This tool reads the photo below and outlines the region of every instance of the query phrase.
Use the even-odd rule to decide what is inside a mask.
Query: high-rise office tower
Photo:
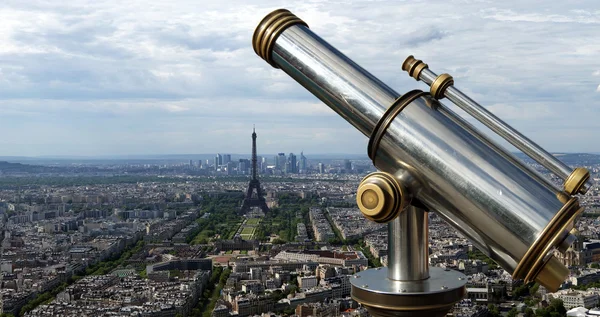
[[[238,168],[238,173],[244,175],[248,174],[248,170],[250,167],[250,160],[246,159],[239,159]]]
[[[307,158],[303,155],[303,151],[302,151],[300,156],[299,167],[299,173],[307,173]]]
[[[222,165],[225,165],[231,161],[231,155],[229,154],[224,154],[223,156],[223,160]]]
[[[257,156],[257,173],[261,174],[262,173],[264,172],[263,167],[263,158],[261,156]]]
[[[324,174],[325,172],[325,167],[323,163],[319,163],[318,166],[319,172],[320,174]]]
[[[288,162],[287,166],[286,173],[297,173],[296,166],[297,164],[296,159],[296,155],[292,153],[290,153],[288,157]]]
[[[344,169],[346,173],[351,173],[352,167],[351,161],[347,159],[345,159],[344,162]]]
[[[226,165],[226,169],[227,175],[234,175],[234,172],[233,174],[236,165],[235,162],[234,162],[231,161],[224,165]]]
[[[277,169],[284,171],[285,171],[285,166],[287,161],[286,158],[285,153],[278,153],[277,160]]]
[[[189,162],[189,166],[191,167],[195,166],[193,164],[193,160],[190,159]]]
[[[215,163],[214,161],[215,169],[216,171],[222,164],[222,156],[221,154],[217,154],[215,157]]]

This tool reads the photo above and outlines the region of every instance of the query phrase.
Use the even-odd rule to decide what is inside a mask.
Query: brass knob
[[[584,168],[578,167],[573,170],[573,171],[565,181],[564,186],[565,191],[569,194],[573,195],[578,193],[585,194],[585,184],[590,177],[590,174],[588,170]]]
[[[423,69],[428,68],[428,65],[426,64],[421,60],[415,59],[413,55],[409,55],[405,60],[402,65],[403,70],[408,72],[409,76],[413,77],[415,80],[419,81],[420,79],[420,73],[421,73]]]
[[[377,223],[386,223],[394,219],[407,205],[407,199],[403,187],[398,183],[394,177],[389,174],[380,172],[376,172],[366,176],[359,185],[357,193],[357,203],[361,211],[366,218]]]

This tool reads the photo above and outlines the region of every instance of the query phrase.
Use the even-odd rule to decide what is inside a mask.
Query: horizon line
[[[251,153],[238,153],[216,152],[211,153],[181,153],[159,154],[116,154],[94,155],[38,155],[34,156],[22,155],[0,155],[0,159],[16,158],[39,159],[119,159],[125,159],[129,157],[134,157],[141,158],[145,157],[150,158],[176,156],[214,156],[218,154],[224,155],[245,156],[251,156]],[[317,153],[307,154],[310,156],[331,156],[336,155],[359,156],[369,157],[367,153]],[[600,152],[573,152],[562,151],[558,152],[550,152],[554,155],[567,154],[581,154],[600,155]],[[261,155],[257,156],[274,155],[285,152],[279,152],[277,153],[269,153]],[[513,151],[509,153],[527,155],[522,152],[518,151]],[[295,154],[297,153],[291,152],[289,152]]]

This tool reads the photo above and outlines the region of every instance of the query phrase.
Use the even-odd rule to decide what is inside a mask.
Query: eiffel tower
[[[270,211],[266,204],[257,174],[257,162],[256,139],[257,137],[254,126],[253,128],[252,139],[252,178],[250,181],[247,189],[245,198],[244,198],[240,212],[243,214],[249,212],[251,207],[257,207],[261,208],[264,213]]]

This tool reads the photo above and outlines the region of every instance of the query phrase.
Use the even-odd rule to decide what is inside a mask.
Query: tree
[[[513,308],[508,312],[507,317],[516,317],[518,314],[518,312],[516,308]]]
[[[551,312],[555,312],[557,313],[561,316],[565,316],[567,311],[562,300],[558,299],[552,299],[549,306],[552,310]]]
[[[534,311],[533,310],[533,309],[528,307],[527,309],[526,307],[525,314],[524,312],[525,316],[526,317],[534,317],[535,315]]]
[[[488,307],[488,316],[491,317],[500,317],[501,315],[498,309],[498,307],[492,304],[489,304]]]
[[[540,285],[537,283],[535,283],[533,287],[530,288],[529,292],[531,296],[533,296],[538,292],[539,288]]]
[[[548,307],[544,308],[537,309],[535,312],[535,316],[550,317],[554,317],[565,316],[566,314],[566,309],[563,304],[563,301],[559,299],[552,299]]]
[[[524,284],[515,288],[512,293],[513,299],[519,299],[522,297],[530,294],[530,288],[531,284]]]
[[[279,238],[277,238],[273,240],[272,243],[275,244],[283,244],[287,243],[283,240]]]

